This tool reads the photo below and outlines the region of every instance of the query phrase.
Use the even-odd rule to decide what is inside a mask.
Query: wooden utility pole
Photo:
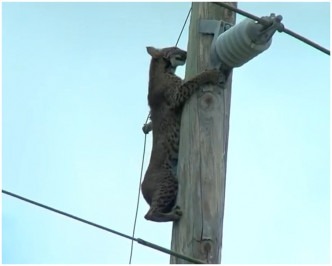
[[[230,74],[224,89],[210,85],[202,87],[200,91],[191,97],[184,107],[182,115],[179,161],[178,166],[179,189],[177,203],[184,213],[179,222],[173,223],[171,250],[203,261],[207,263],[221,263],[222,230],[223,225],[227,154],[230,110],[231,88],[231,76]],[[188,56],[186,71],[186,78],[192,77],[210,67],[210,51],[213,35],[199,33],[200,19],[222,20],[235,25],[235,13],[209,2],[193,2],[192,7],[192,12],[189,31]],[[187,261],[171,256],[171,264],[187,263]],[[233,1],[230,5],[237,6]]]

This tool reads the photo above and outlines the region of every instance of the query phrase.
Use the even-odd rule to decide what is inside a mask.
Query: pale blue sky
[[[2,188],[7,190],[130,235],[134,220],[144,136],[141,129],[148,113],[147,94],[149,56],[146,52],[145,46],[166,47],[175,44],[191,3],[2,3],[2,115]],[[330,189],[329,158],[330,57],[283,33],[276,33],[270,48],[258,57],[234,71],[231,110],[222,263],[330,263]],[[126,264],[129,260],[131,241],[3,195],[2,200],[2,263],[95,263]],[[240,2],[238,7],[258,16],[281,14],[286,27],[330,49],[330,3],[244,3]],[[170,248],[172,223],[153,223],[143,218],[149,206],[141,199],[137,224],[136,237]],[[135,243],[132,263],[169,263],[169,256]],[[187,49],[188,24],[179,43],[180,48]],[[145,169],[149,161],[152,135],[148,135]],[[184,77],[184,66],[176,72]],[[238,15],[237,22],[244,18]]]

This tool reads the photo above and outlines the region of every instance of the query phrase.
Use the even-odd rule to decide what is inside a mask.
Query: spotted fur
[[[148,101],[151,112],[151,121],[153,122],[142,129],[146,132],[152,129],[153,135],[153,144],[150,162],[141,186],[143,195],[145,199],[150,206],[149,212],[144,216],[148,220],[159,222],[175,221],[180,219],[182,213],[179,207],[175,206],[178,188],[178,183],[176,177],[176,170],[178,158],[180,131],[181,112],[184,103],[201,85],[209,83],[217,84],[219,71],[215,70],[208,70],[185,82],[180,78],[174,74],[176,67],[185,63],[187,55],[186,52],[176,47],[158,49],[151,47],[147,47],[147,51],[152,56],[150,67]]]

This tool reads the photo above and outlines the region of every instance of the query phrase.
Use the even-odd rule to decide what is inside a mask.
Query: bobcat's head
[[[184,65],[186,61],[187,55],[186,51],[180,49],[176,47],[172,47],[160,49],[157,49],[153,47],[147,47],[147,51],[152,57],[154,59],[161,63],[165,64],[165,68],[170,72],[174,73],[177,66],[182,65]]]

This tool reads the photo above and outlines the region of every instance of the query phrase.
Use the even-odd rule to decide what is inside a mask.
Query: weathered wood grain
[[[231,76],[224,91],[216,86],[205,86],[198,92],[192,96],[185,106],[182,115],[179,162],[178,167],[179,189],[177,203],[184,213],[179,222],[173,223],[171,250],[205,261],[207,263],[221,263],[222,232],[224,209],[226,172],[231,93]],[[235,23],[235,14],[211,3],[200,3],[194,2],[189,30],[188,57],[186,69],[186,78],[189,78],[207,69],[209,64],[212,35],[198,34],[198,27],[199,19],[219,19]],[[188,262],[171,256],[170,262],[179,264]]]

